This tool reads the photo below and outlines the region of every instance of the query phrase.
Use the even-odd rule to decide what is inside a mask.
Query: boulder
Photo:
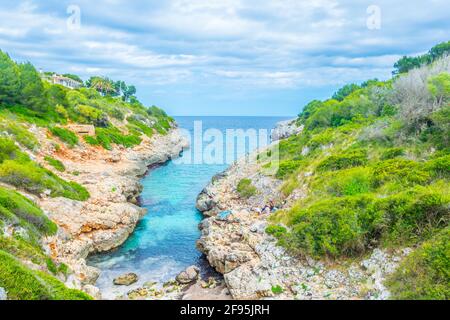
[[[137,282],[138,280],[138,275],[134,273],[128,273],[123,275],[122,275],[114,279],[113,283],[116,285],[121,285],[128,286]]]
[[[176,280],[181,284],[187,284],[191,283],[195,281],[199,278],[199,275],[200,271],[198,267],[194,266],[190,266],[184,271],[177,275]]]

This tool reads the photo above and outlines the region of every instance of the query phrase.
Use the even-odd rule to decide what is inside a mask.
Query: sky
[[[89,76],[99,75],[136,85],[138,98],[146,105],[158,105],[173,115],[222,115],[295,116],[311,99],[327,99],[343,84],[376,78],[383,80],[390,78],[393,64],[403,55],[414,55],[426,52],[435,44],[450,40],[450,0],[408,1],[382,0],[359,1],[321,0],[148,0],[144,1],[106,0],[48,0],[44,1],[0,0],[0,49],[7,52],[17,61],[30,61],[39,69],[61,73],[74,73],[86,80]]]

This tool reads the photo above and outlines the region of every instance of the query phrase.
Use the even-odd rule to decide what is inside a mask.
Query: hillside
[[[238,163],[212,182],[199,197],[198,207],[210,217],[202,223],[202,237],[197,245],[213,266],[222,273],[234,297],[243,299],[275,296],[304,299],[392,298],[397,299],[450,299],[450,249],[449,245],[450,191],[449,187],[450,151],[450,58],[448,54],[450,41],[434,48],[418,62],[413,58],[404,58],[397,63],[394,77],[388,81],[369,80],[361,84],[348,84],[327,100],[310,102],[295,120],[299,133],[281,141],[255,157],[255,164]],[[259,212],[271,202],[275,208],[271,215]],[[272,167],[277,168],[275,176],[268,176],[265,172]],[[221,213],[228,209],[233,213],[225,218]],[[277,247],[270,240],[276,239]],[[233,190],[230,196],[226,190]]]
[[[76,90],[49,82],[47,76],[41,74],[29,63],[14,63],[7,54],[0,51],[0,287],[9,299],[92,299],[83,290],[93,294],[99,293],[92,286],[97,271],[89,269],[85,264],[84,259],[90,251],[101,250],[102,244],[107,250],[123,242],[132,231],[143,211],[131,203],[139,193],[138,175],[145,173],[146,164],[165,160],[174,153],[180,152],[179,141],[173,139],[174,120],[158,107],[147,108],[134,97],[135,89],[122,83],[117,91],[105,91],[105,85],[112,82],[96,76]],[[102,241],[97,239],[100,232],[107,234]],[[79,77],[72,75],[66,75],[78,81]],[[110,197],[110,203],[104,203]]]

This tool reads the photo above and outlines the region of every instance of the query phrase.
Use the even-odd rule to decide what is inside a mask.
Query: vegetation
[[[450,71],[449,42],[433,47],[427,55],[420,57],[409,67],[404,59],[396,64],[396,76],[388,81],[370,80],[360,85],[354,84],[345,86],[334,94],[332,98],[324,101],[315,100],[306,105],[296,121],[306,129],[300,134],[281,141],[279,145],[280,161],[276,177],[285,181],[281,191],[287,196],[301,186],[307,185],[308,194],[289,209],[279,211],[271,217],[272,223],[265,231],[278,239],[279,243],[294,254],[333,258],[357,258],[365,255],[376,247],[391,248],[402,246],[419,246],[390,279],[389,285],[396,299],[448,299],[450,290],[449,273],[450,252],[448,245],[448,224],[450,216],[450,185],[449,181],[450,161]]]
[[[0,181],[2,185],[0,189],[0,287],[6,289],[9,299],[91,299],[80,291],[67,289],[55,276],[62,278],[71,272],[67,265],[57,263],[47,256],[42,247],[41,241],[42,237],[56,234],[57,227],[38,206],[12,189],[38,196],[63,197],[83,201],[89,198],[89,192],[79,184],[62,179],[56,173],[67,170],[62,162],[48,155],[43,157],[52,170],[48,170],[34,161],[40,146],[38,139],[43,129],[47,129],[47,138],[55,141],[54,145],[57,153],[63,154],[62,143],[71,148],[77,148],[84,143],[110,150],[116,145],[130,148],[141,143],[143,136],[151,137],[154,133],[165,134],[173,127],[173,120],[162,110],[154,106],[148,108],[141,104],[135,96],[137,88],[122,81],[115,81],[102,77],[93,77],[78,89],[73,90],[47,81],[54,73],[46,71],[43,78],[30,63],[15,63],[7,54],[0,51]],[[95,136],[86,136],[81,142],[79,136],[67,127],[72,124],[94,125],[95,129]],[[79,76],[72,74],[63,75],[83,84]]]
[[[448,228],[430,240],[422,244],[418,249],[405,259],[395,273],[389,277],[387,284],[392,294],[394,299],[409,300],[413,299],[428,300],[446,300],[450,299],[450,229]]]
[[[57,170],[61,172],[63,172],[65,171],[65,167],[63,163],[60,161],[51,157],[47,156],[43,159],[46,161],[53,167]]]
[[[237,191],[241,197],[245,198],[249,198],[257,193],[257,191],[256,187],[252,185],[252,181],[249,179],[243,179],[241,180],[240,180],[237,186]]]

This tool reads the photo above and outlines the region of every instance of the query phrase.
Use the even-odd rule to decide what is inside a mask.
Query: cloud
[[[402,55],[423,52],[438,42],[449,40],[450,21],[448,17],[450,3],[444,0],[420,1],[409,1],[407,11],[404,4],[386,0],[378,0],[376,4],[381,9],[381,30],[369,30],[366,25],[368,15],[366,9],[373,1],[327,0],[304,1],[296,0],[208,0],[127,1],[117,0],[77,1],[81,11],[81,29],[72,31],[67,28],[67,8],[73,1],[48,0],[8,1],[0,0],[0,48],[21,61],[30,60],[40,68],[62,72],[74,72],[84,77],[99,74],[132,82],[139,85],[140,92],[157,92],[160,98],[169,88],[175,92],[195,91],[189,104],[194,105],[201,96],[204,109],[212,101],[208,97],[231,96],[222,90],[240,93],[239,97],[251,101],[255,95],[267,96],[267,92],[277,91],[270,99],[276,102],[284,91],[289,95],[295,90],[303,92],[318,90],[329,92],[342,84],[376,77],[383,79],[389,77],[394,62]],[[171,102],[172,96],[165,101]]]

